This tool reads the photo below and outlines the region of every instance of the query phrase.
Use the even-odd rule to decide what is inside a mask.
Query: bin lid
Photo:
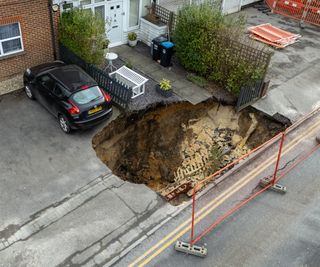
[[[161,43],[167,41],[168,39],[162,36],[159,36],[155,38],[151,41],[157,43]]]
[[[161,44],[163,47],[168,49],[169,48],[173,47],[174,45],[175,44],[169,41],[165,41],[167,42],[162,42]]]

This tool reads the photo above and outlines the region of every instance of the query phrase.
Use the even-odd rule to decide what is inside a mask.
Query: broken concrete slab
[[[319,73],[320,65],[320,59],[307,69],[305,71],[279,86],[275,89],[269,91],[266,97],[261,99],[254,104],[253,107],[271,116],[272,116],[278,113],[290,119],[291,122],[295,122],[300,117],[319,107],[320,107],[320,77]]]

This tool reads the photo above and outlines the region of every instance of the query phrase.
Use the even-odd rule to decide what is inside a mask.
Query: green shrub
[[[193,74],[188,74],[186,78],[190,81],[192,82],[200,87],[206,87],[208,83],[206,79],[200,76]]]
[[[202,76],[206,76],[208,69],[207,70],[206,60],[209,55],[207,48],[210,43],[208,43],[209,35],[210,31],[215,31],[224,26],[224,18],[220,11],[213,8],[208,4],[195,5],[193,4],[184,6],[178,13],[177,22],[173,36],[176,48],[176,54],[179,61],[187,70],[194,72]]]
[[[190,77],[195,83],[199,82],[198,76],[217,82],[236,95],[238,94],[242,86],[253,80],[261,79],[266,69],[266,66],[261,66],[256,62],[251,62],[244,56],[239,56],[246,53],[246,46],[242,44],[244,25],[245,27],[245,18],[240,16],[235,19],[226,18],[220,11],[209,4],[205,3],[200,5],[188,5],[183,7],[178,13],[177,22],[173,37],[176,47],[176,54],[179,61],[187,70],[196,73],[196,77]]]
[[[105,32],[105,21],[99,16],[95,16],[91,11],[80,9],[73,9],[62,13],[59,23],[59,38],[60,42],[72,51],[81,58],[87,62],[97,65],[102,65],[104,62],[104,49],[108,43]]]

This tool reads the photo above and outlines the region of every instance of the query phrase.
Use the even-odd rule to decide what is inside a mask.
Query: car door
[[[54,113],[54,105],[53,100],[54,102],[53,91],[54,87],[55,89],[56,84],[55,80],[47,74],[43,74],[37,78],[37,82],[39,95],[39,102],[47,109],[52,113]]]
[[[65,100],[65,89],[58,83],[56,83],[54,88],[53,89],[51,97],[51,104],[50,102],[52,112],[55,116],[59,113],[64,113],[65,111],[65,106],[63,103]]]

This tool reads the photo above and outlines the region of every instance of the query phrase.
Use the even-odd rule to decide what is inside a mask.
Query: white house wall
[[[113,43],[110,44],[110,48],[111,47],[127,43],[128,42],[128,38],[127,36],[129,32],[135,32],[138,34],[138,38],[139,38],[140,30],[139,32],[140,25],[135,26],[133,27],[129,27],[129,8],[130,8],[129,4],[129,0],[123,0],[122,3],[123,12],[122,23],[123,23],[122,28],[122,35],[121,42]],[[72,3],[74,8],[75,7],[79,7],[80,5],[80,1],[78,0],[71,0],[66,2],[71,3]],[[144,11],[144,7],[142,3],[142,0],[140,0],[140,2],[139,6],[140,6],[139,13],[140,15]],[[54,3],[62,5],[65,1],[59,0],[54,0]],[[99,5],[105,3],[106,5],[111,3],[115,1],[107,1],[107,0],[104,2],[96,3],[99,4]],[[150,0],[150,2],[151,4],[151,0]]]
[[[225,14],[229,14],[234,13],[240,11],[242,7],[256,2],[258,2],[261,0],[223,0],[222,5],[222,12]]]

